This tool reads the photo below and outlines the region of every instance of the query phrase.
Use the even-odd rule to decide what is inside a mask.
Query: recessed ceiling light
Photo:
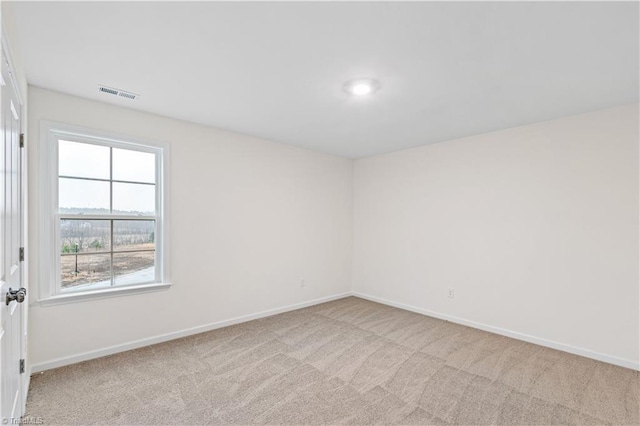
[[[344,90],[348,93],[355,96],[364,96],[372,94],[380,89],[380,84],[377,80],[368,78],[364,78],[362,79],[357,79],[349,81],[344,84]]]

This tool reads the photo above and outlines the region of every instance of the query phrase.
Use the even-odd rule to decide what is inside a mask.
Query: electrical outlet
[[[305,287],[305,281],[304,279],[300,279],[300,287]]]
[[[454,289],[450,288],[448,290],[448,298],[454,298]]]

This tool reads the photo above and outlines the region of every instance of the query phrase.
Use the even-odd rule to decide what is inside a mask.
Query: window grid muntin
[[[161,198],[159,181],[161,176],[161,159],[158,149],[141,145],[125,143],[101,138],[97,139],[92,137],[78,137],[53,133],[55,137],[55,172],[58,182],[60,178],[109,182],[109,208],[110,214],[85,215],[81,214],[60,213],[59,200],[59,195],[56,190],[56,239],[58,246],[61,240],[60,233],[60,224],[62,220],[110,220],[110,251],[104,252],[70,253],[65,255],[75,255],[80,256],[94,254],[110,254],[110,288],[115,288],[114,259],[113,222],[117,220],[152,220],[154,224],[154,236],[156,240],[155,249],[123,251],[114,251],[118,253],[154,252],[154,279],[150,281],[144,281],[116,286],[123,287],[154,283],[160,282],[162,275],[162,266],[159,261],[157,246],[158,239],[162,243],[162,234],[158,232],[161,220]],[[109,165],[110,179],[88,178],[58,175],[59,157],[58,149],[60,140],[105,146],[109,147]],[[155,195],[154,215],[133,215],[113,214],[113,182],[147,185],[155,186]],[[113,180],[113,148],[149,153],[155,156],[155,183]],[[73,292],[62,288],[62,272],[60,268],[60,259],[56,263],[56,294]],[[63,257],[61,252],[57,259]]]
[[[83,180],[94,181],[107,182],[120,183],[133,184],[144,185],[155,186],[155,183],[144,182],[128,181],[113,179],[90,178],[63,175],[59,175],[58,178],[70,179]]]

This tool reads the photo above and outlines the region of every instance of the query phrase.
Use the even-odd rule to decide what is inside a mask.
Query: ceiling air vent
[[[131,99],[135,99],[137,96],[137,95],[132,93],[120,91],[119,96]]]
[[[114,88],[101,85],[99,85],[99,90],[100,92],[108,94],[126,98],[129,99],[134,100],[140,96],[140,95],[130,92],[129,92]]]

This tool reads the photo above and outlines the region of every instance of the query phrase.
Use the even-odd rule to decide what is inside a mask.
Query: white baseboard
[[[76,363],[167,341],[201,333],[245,322],[307,307],[347,297],[353,296],[394,307],[486,331],[547,347],[640,371],[640,362],[621,358],[541,338],[448,315],[370,295],[356,291],[343,293],[247,315],[187,329],[112,346],[98,350],[90,351],[37,364],[31,366],[32,374]]]
[[[635,370],[640,370],[640,362],[600,353],[586,349],[573,346],[501,328],[488,325],[465,319],[420,308],[402,303],[361,293],[356,291],[351,295],[364,299],[390,306],[463,325],[539,345],[578,355]]]
[[[66,357],[59,358],[49,361],[31,365],[31,371],[33,374],[44,371],[80,362],[143,347],[213,330],[266,317],[315,305],[351,296],[351,292],[346,292],[340,294],[329,296],[308,301],[247,315],[174,332],[142,339],[82,353]]]

